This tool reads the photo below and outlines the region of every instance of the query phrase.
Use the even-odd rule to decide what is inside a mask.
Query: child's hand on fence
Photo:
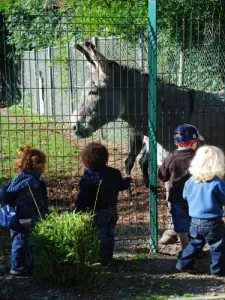
[[[133,182],[133,177],[130,175],[128,175],[124,178],[127,178],[131,181],[129,182]]]

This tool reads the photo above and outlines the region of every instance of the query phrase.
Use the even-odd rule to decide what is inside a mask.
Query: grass
[[[69,130],[68,124],[62,123],[58,123],[52,118],[33,114],[30,108],[23,106],[17,105],[1,112],[0,117],[0,140],[1,154],[0,177],[6,180],[14,175],[12,172],[12,165],[16,155],[16,149],[21,146],[26,145],[39,148],[45,152],[48,158],[48,162],[46,175],[52,178],[64,177],[71,176],[73,170],[76,166],[77,162],[78,149],[72,146],[68,135],[67,133],[67,138],[64,133]]]
[[[167,297],[162,295],[156,294],[145,294],[147,295],[138,296],[134,298],[132,297],[133,300],[166,300],[169,298]],[[131,300],[131,298],[129,299]]]
[[[138,253],[136,255],[135,253],[132,257],[132,260],[146,260],[150,258],[157,258],[158,256],[157,252],[156,254],[154,253]]]

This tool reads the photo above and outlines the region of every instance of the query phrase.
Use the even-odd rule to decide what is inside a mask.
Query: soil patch
[[[225,278],[217,278],[207,275],[209,268],[210,258],[207,254],[204,259],[198,261],[197,266],[204,274],[198,276],[178,272],[175,268],[176,258],[172,256],[157,254],[138,253],[130,255],[122,253],[117,253],[115,260],[114,265],[111,269],[99,271],[96,275],[96,283],[90,291],[80,291],[73,287],[58,287],[47,284],[38,284],[33,277],[16,277],[8,274],[9,260],[9,253],[0,256],[0,299],[41,299],[45,300],[50,299],[106,299],[152,299],[151,295],[156,294],[159,296],[164,296],[166,300],[172,296],[174,300],[183,297],[201,295],[209,296],[218,295],[225,292]],[[153,299],[163,299],[157,297]]]

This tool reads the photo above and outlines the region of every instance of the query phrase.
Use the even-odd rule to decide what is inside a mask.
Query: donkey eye
[[[91,90],[89,93],[89,95],[98,95],[98,91],[96,90]]]
[[[92,110],[94,113],[98,112],[98,107],[97,103],[93,103]]]

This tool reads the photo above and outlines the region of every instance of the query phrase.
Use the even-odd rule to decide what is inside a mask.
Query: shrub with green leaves
[[[60,284],[80,285],[84,283],[87,288],[93,281],[95,272],[98,267],[100,243],[95,229],[93,225],[93,220],[91,215],[87,213],[83,214],[77,213],[78,214],[65,212],[59,215],[55,212],[53,212],[44,220],[37,223],[31,234],[31,242],[33,247],[34,275],[38,280],[52,282]]]

